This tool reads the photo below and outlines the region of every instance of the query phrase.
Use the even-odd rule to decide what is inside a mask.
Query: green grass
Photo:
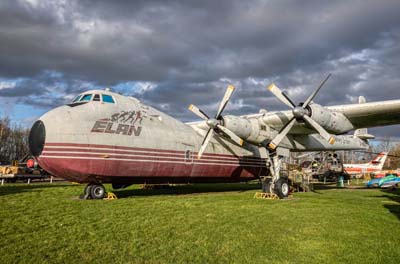
[[[137,186],[114,192],[121,198],[113,201],[81,200],[76,199],[85,186],[64,184],[19,184],[0,186],[0,263],[268,263],[397,263],[400,256],[400,194],[379,190],[351,189],[332,189],[326,188],[307,193],[296,193],[291,200],[272,201],[252,199],[259,186],[252,184],[226,184],[179,186],[157,190],[142,190]]]

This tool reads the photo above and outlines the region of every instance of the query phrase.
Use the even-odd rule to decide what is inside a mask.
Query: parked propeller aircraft
[[[286,178],[280,176],[280,156],[276,154],[278,147],[296,151],[344,150],[368,149],[365,135],[344,135],[348,132],[360,128],[396,124],[400,123],[400,100],[332,106],[325,107],[313,102],[315,97],[329,77],[302,103],[296,104],[273,83],[267,88],[281,101],[290,107],[291,111],[278,111],[239,116],[222,114],[234,90],[233,85],[228,87],[215,116],[211,118],[196,106],[192,105],[188,108],[204,121],[184,123],[141,102],[137,99],[120,95],[109,90],[94,90],[85,92],[77,96],[71,103],[56,108],[43,115],[32,126],[29,137],[30,151],[40,166],[53,175],[76,182],[88,183],[84,193],[84,198],[101,199],[105,194],[103,183],[112,183],[113,189],[122,188],[134,183],[178,183],[201,182],[233,182],[246,181],[261,178],[264,191],[275,193],[282,198],[288,196],[289,188]]]

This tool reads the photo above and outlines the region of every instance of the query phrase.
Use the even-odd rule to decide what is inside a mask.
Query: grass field
[[[398,263],[400,256],[400,193],[387,192],[380,190],[322,188],[311,193],[296,193],[291,200],[272,201],[253,199],[253,194],[260,189],[257,184],[228,184],[177,186],[159,190],[141,190],[138,185],[116,193],[120,199],[112,201],[82,200],[76,199],[85,186],[65,184],[19,184],[0,186],[0,231],[0,263],[257,263]]]

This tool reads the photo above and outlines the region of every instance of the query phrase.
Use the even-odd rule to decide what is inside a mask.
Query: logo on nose
[[[101,133],[118,134],[131,136],[132,135],[136,136],[140,136],[142,129],[141,124],[144,118],[147,118],[147,112],[142,110],[135,110],[131,111],[122,111],[118,113],[113,114],[110,118],[106,118],[99,120],[95,122],[91,132],[97,133]]]

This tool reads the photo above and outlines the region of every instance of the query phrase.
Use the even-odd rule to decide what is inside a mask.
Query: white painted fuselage
[[[262,115],[251,115],[229,120],[229,116],[225,116],[225,125],[240,135],[241,127],[236,125],[236,120],[249,124],[247,138],[242,147],[216,131],[200,160],[196,158],[208,128],[204,122],[190,123],[186,124],[131,97],[124,96],[105,90],[93,90],[81,94],[75,102],[54,109],[43,115],[32,127],[30,137],[30,148],[40,166],[53,175],[78,182],[149,183],[182,182],[230,182],[252,180],[269,173],[266,164],[266,145],[279,131],[268,123],[273,113]],[[369,146],[362,140],[356,137],[344,135],[335,136],[336,142],[331,145],[318,134],[308,132],[303,134],[289,134],[282,142],[282,147],[295,151],[358,149],[365,149]],[[309,130],[300,124],[298,129]],[[277,117],[286,115],[277,113]]]

